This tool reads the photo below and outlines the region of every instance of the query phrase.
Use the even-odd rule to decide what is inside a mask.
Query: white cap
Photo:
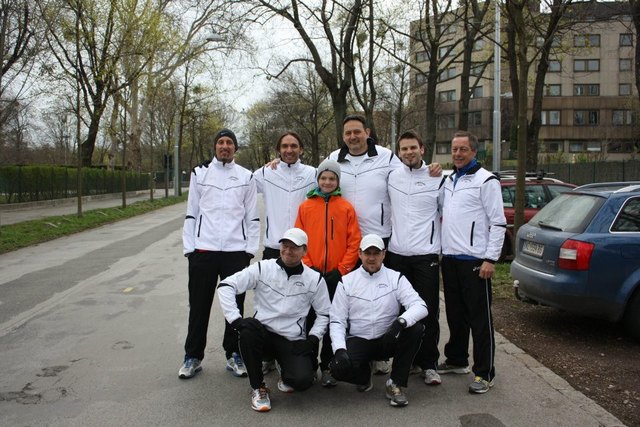
[[[363,251],[371,247],[375,247],[381,250],[385,250],[385,246],[382,238],[375,234],[368,234],[361,239],[360,245],[360,249]]]
[[[285,231],[285,232],[279,242],[281,242],[284,240],[288,240],[292,242],[298,246],[307,245],[308,239],[307,235],[302,229],[296,228],[292,228]]]

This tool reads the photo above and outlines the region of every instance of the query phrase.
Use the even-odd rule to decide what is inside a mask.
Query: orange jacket
[[[355,210],[349,202],[338,195],[329,196],[326,202],[322,196],[313,195],[300,205],[295,226],[304,230],[308,236],[308,251],[303,259],[304,265],[318,269],[324,274],[337,268],[342,276],[349,273],[353,268],[358,258],[358,251],[361,235]]]

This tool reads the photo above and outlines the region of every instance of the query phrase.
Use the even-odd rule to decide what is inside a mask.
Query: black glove
[[[231,325],[236,331],[240,332],[246,329],[255,331],[260,332],[263,330],[263,326],[259,320],[249,317],[251,318],[239,318],[233,321]]]
[[[398,339],[401,332],[404,328],[404,324],[397,317],[382,337],[383,341],[383,345],[385,349],[389,350],[394,346]]]
[[[335,353],[332,361],[331,362],[330,370],[334,376],[343,378],[349,376],[349,372],[352,368],[352,364],[348,354],[345,349],[338,349]]]
[[[292,349],[293,354],[298,355],[313,355],[317,350],[319,343],[319,339],[314,335],[309,335],[307,339],[294,341]]]
[[[324,275],[325,280],[328,286],[329,285],[336,286],[339,281],[340,281],[342,276],[337,268],[328,272]]]

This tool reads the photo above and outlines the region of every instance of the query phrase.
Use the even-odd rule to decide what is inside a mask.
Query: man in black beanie
[[[236,135],[230,129],[222,129],[214,137],[215,156],[212,160],[194,168],[191,175],[186,216],[183,229],[183,252],[189,261],[189,321],[184,360],[179,372],[179,378],[186,379],[191,378],[202,369],[201,362],[204,357],[209,319],[216,283],[248,266],[259,248],[259,220],[256,202],[257,192],[252,173],[234,162],[234,156],[238,146]],[[235,376],[248,376],[238,349],[238,334],[226,321],[223,344],[227,359],[226,368]],[[244,305],[244,293],[235,298],[242,315]]]

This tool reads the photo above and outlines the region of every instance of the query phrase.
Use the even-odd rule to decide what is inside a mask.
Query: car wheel
[[[625,327],[629,335],[636,339],[640,341],[640,288],[638,288],[632,297],[629,301],[625,311],[624,321]]]

